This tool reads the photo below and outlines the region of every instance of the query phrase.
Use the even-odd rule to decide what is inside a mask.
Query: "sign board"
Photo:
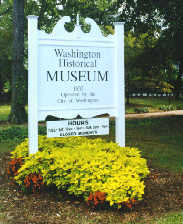
[[[121,146],[125,146],[125,102],[124,79],[124,23],[115,23],[115,35],[103,36],[100,29],[93,19],[86,18],[85,22],[91,25],[91,29],[89,33],[84,33],[81,29],[81,25],[79,25],[79,17],[77,20],[74,31],[70,33],[65,30],[64,26],[66,22],[70,22],[70,17],[65,16],[60,19],[54,28],[51,34],[44,33],[45,31],[37,29],[38,16],[28,16],[28,108],[28,126],[29,148],[29,153],[34,154],[38,149],[38,121],[42,121],[49,115],[55,116],[59,118],[70,119],[74,119],[79,115],[83,118],[88,119],[103,114],[108,114],[116,119],[116,142]]]
[[[115,54],[114,48],[109,48],[90,46],[81,47],[79,46],[48,46],[40,45],[38,48],[38,69],[39,97],[38,101],[39,109],[43,111],[48,108],[51,108],[57,110],[65,108],[70,108],[79,109],[93,107],[113,107],[115,103],[114,96],[114,68],[115,70],[114,59],[110,57]]]
[[[76,119],[72,120],[54,121],[47,121],[47,138],[56,137],[62,137],[79,136],[98,135],[108,135],[109,133],[109,118],[94,118],[92,119]]]

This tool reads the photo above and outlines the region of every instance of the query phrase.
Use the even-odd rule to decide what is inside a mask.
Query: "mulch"
[[[145,186],[146,184],[145,193],[143,199],[140,203],[129,208],[124,206],[121,210],[112,208],[107,204],[96,208],[88,207],[85,201],[61,191],[59,194],[53,189],[46,189],[38,194],[31,194],[22,192],[18,185],[12,185],[12,179],[10,179],[7,173],[7,166],[10,159],[10,153],[5,153],[0,159],[0,187],[1,191],[0,200],[0,223],[77,223],[138,223],[148,223],[152,220],[156,220],[157,218],[165,216],[166,213],[182,211],[183,209],[183,175],[171,173],[169,170],[161,170],[154,167],[150,164],[147,164],[151,172],[149,176],[145,180]]]

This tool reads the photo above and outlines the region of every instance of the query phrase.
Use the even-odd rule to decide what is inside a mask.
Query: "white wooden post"
[[[116,50],[115,55],[116,55],[115,59],[116,75],[117,75],[116,82],[116,106],[117,110],[116,119],[116,142],[117,142],[119,146],[125,147],[125,91],[124,84],[125,80],[124,75],[124,22],[119,22],[115,23],[115,48]]]
[[[34,16],[30,15],[27,17],[28,21],[28,128],[29,148],[29,154],[35,154],[38,150],[38,87],[37,68],[37,63],[38,35],[37,23],[38,21],[38,16]]]
[[[77,22],[75,26],[75,34],[76,36],[74,37],[79,38],[81,37],[81,25],[79,25],[79,14],[77,14]]]

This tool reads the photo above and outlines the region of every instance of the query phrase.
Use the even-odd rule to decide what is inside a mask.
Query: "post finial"
[[[79,14],[77,14],[77,25],[79,25]]]

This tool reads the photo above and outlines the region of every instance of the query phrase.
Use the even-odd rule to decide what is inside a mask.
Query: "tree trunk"
[[[181,78],[183,74],[183,60],[181,60],[179,64],[179,71],[177,79],[176,88],[176,98],[178,99],[180,97],[181,85]]]
[[[12,82],[12,88],[11,109],[11,113],[9,117],[10,120],[14,123],[19,123],[17,124],[24,123],[27,119],[27,115],[25,109],[26,100],[25,91],[25,84],[24,63],[24,0],[14,0],[13,3],[13,55],[12,53],[13,61]]]
[[[129,104],[129,100],[130,96],[129,91],[127,91],[127,100],[126,104]]]
[[[0,102],[3,102],[4,99],[3,94],[3,90],[4,82],[0,81]],[[0,80],[2,80],[1,68],[1,64],[0,67]]]
[[[127,104],[131,103],[129,102],[130,96],[130,79],[128,75],[127,78],[125,81],[125,91],[127,100],[126,104]]]

